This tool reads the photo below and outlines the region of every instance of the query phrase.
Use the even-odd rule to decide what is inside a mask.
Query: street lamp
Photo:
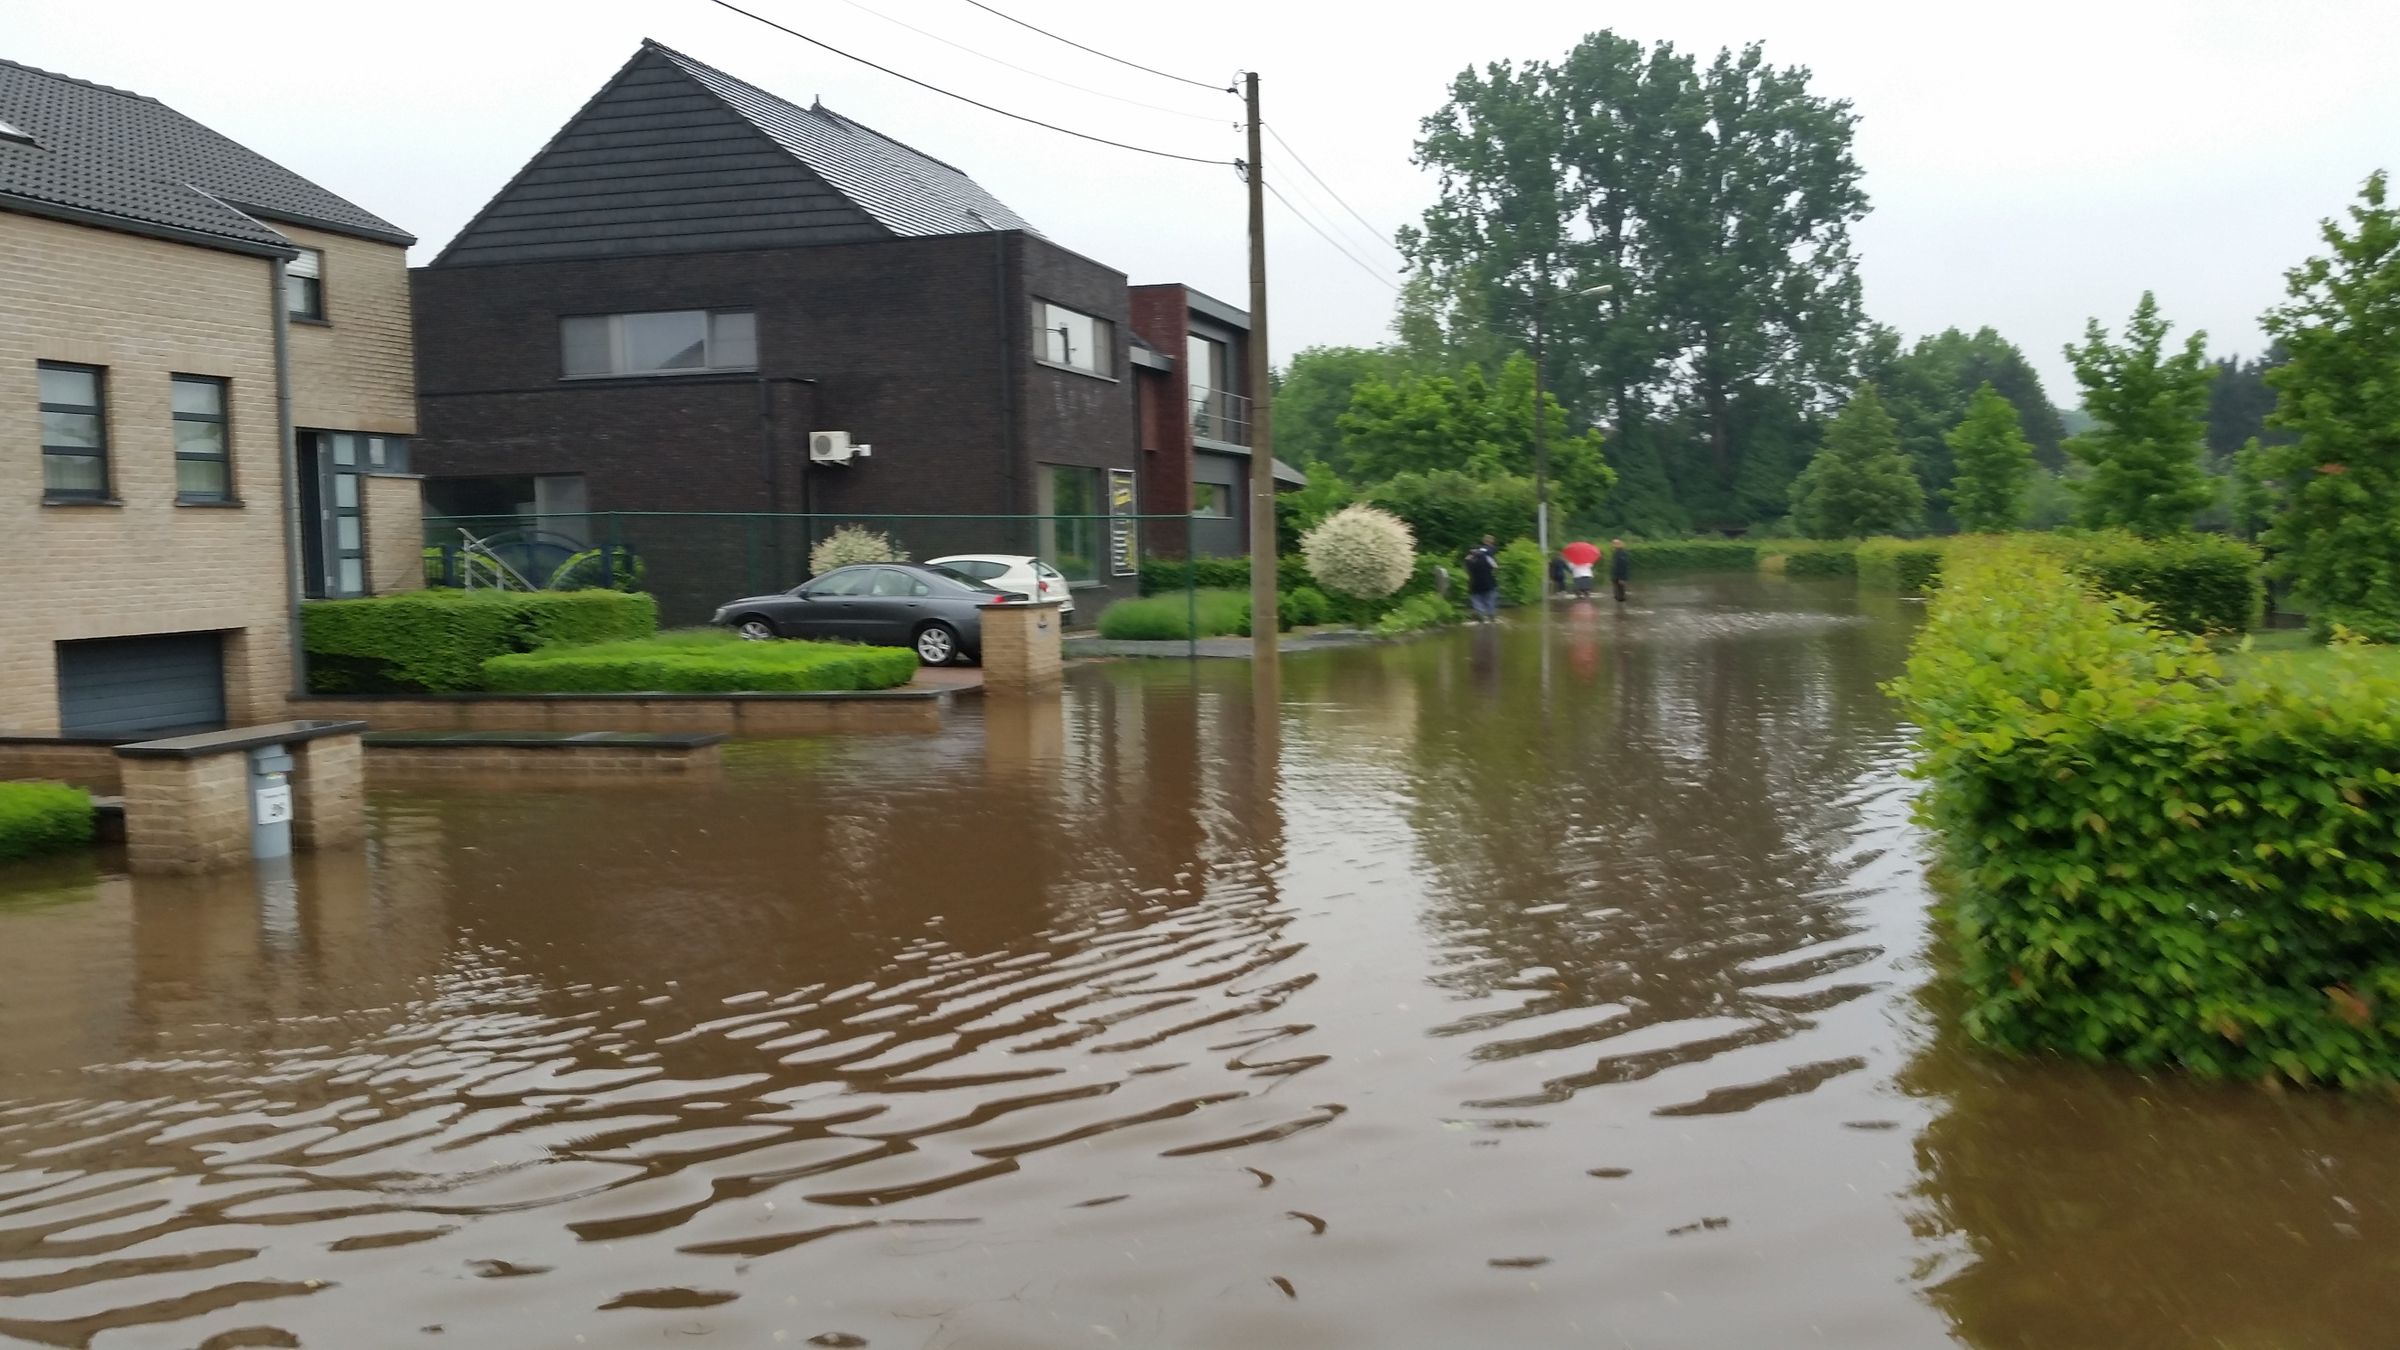
[[[1533,311],[1533,422],[1537,500],[1537,544],[1545,559],[1550,556],[1549,507],[1547,491],[1547,473],[1546,412],[1543,381],[1544,361],[1542,322],[1547,285],[1536,288]],[[1612,288],[1604,283],[1576,291],[1577,298],[1595,298],[1608,295]]]

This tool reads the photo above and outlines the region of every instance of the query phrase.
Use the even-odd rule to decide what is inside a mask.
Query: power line
[[[1383,285],[1398,294],[1403,288],[1380,273],[1371,265],[1360,259],[1290,201],[1271,182],[1263,183],[1265,191],[1271,195],[1298,219],[1338,252]]]
[[[1264,129],[1304,171],[1323,190],[1384,247],[1398,254],[1400,250],[1395,246],[1333,189],[1325,181],[1276,130],[1272,124],[1262,124]]]
[[[853,8],[929,39],[1009,69],[1085,94],[1164,114],[1221,124],[1225,119],[1220,114],[1203,114],[1146,102],[1076,84],[1028,67],[1018,65],[966,44],[958,42],[875,9],[857,0],[842,0]]]
[[[1038,27],[1001,11],[979,0],[966,0],[969,4],[1002,19],[1093,55],[1143,72],[1197,87],[1224,92],[1233,92],[1230,88],[1208,82],[1193,80],[1140,64],[1085,45]]]
[[[902,73],[839,48],[724,0],[709,0],[714,4],[852,61],[922,88],[1008,118],[1104,145],[1184,162],[1213,165],[1230,165],[1234,161],[1199,157],[1158,150],[1085,133],[1000,108]]]

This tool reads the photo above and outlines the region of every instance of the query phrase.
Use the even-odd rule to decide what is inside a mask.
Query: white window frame
[[[562,316],[558,324],[562,378],[568,380],[666,377],[756,372],[758,367],[756,310],[747,308],[689,309]],[[704,358],[702,366],[652,369],[631,369],[628,363],[625,319],[692,314],[703,316]],[[571,323],[599,321],[607,325],[609,368],[604,371],[570,371],[566,369],[567,329]],[[718,364],[719,320],[738,316],[751,320],[751,359],[746,363]]]

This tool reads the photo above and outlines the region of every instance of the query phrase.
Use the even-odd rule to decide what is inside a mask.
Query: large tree
[[[1457,375],[1404,374],[1396,379],[1369,377],[1356,384],[1348,409],[1337,419],[1341,437],[1339,455],[1352,478],[1363,484],[1381,483],[1402,475],[1455,471],[1479,478],[1506,476],[1530,478],[1534,472],[1532,364],[1521,354],[1504,363],[1497,380],[1487,379],[1479,367],[1469,366]],[[1552,499],[1561,518],[1598,509],[1616,476],[1605,462],[1598,431],[1572,432],[1559,400],[1545,393],[1543,400]]]
[[[1972,532],[1998,532],[2020,528],[2026,521],[2033,476],[2038,472],[2032,446],[2022,432],[2017,409],[1988,382],[1977,389],[1965,416],[1946,438],[1956,470],[1947,493],[1955,520],[1960,529]]]
[[[2087,322],[2085,342],[2064,349],[2084,392],[2083,407],[2096,421],[2093,430],[2068,442],[2070,453],[2090,466],[2090,476],[2078,485],[2080,522],[2090,526],[2120,526],[2153,536],[2189,528],[2195,514],[2210,503],[2215,493],[2200,464],[2211,370],[2204,354],[2205,333],[2194,332],[2179,351],[2166,350],[2171,325],[2160,316],[2154,295],[2145,291],[2127,326],[2122,343],[2113,343],[2096,319]]]
[[[2270,473],[2280,487],[2280,509],[2265,538],[2319,625],[2339,624],[2382,642],[2400,641],[2400,213],[2390,203],[2385,173],[2369,178],[2347,225],[2328,220],[2320,231],[2328,251],[2287,274],[2288,302],[2266,315],[2266,327],[2288,347],[2290,361],[2267,376],[2279,396],[2273,424],[2294,434],[2294,444],[2270,450]]]
[[[1348,469],[1340,453],[1339,417],[1347,410],[1357,385],[1369,379],[1388,379],[1402,368],[1403,358],[1390,348],[1315,346],[1298,351],[1276,381],[1274,412],[1275,451],[1279,457],[1302,467],[1324,466],[1339,472]]]
[[[1811,93],[1806,69],[1771,67],[1757,47],[1722,53],[1705,68],[1665,43],[1649,47],[1605,31],[1588,36],[1559,62],[1499,63],[1457,76],[1445,107],[1423,121],[1416,159],[1439,175],[1438,199],[1400,240],[1445,306],[1528,345],[1539,330],[1543,376],[1568,404],[1611,426],[1610,457],[1647,514],[1734,515],[1770,481],[1778,490],[1792,467],[1793,449],[1778,442],[1749,466],[1756,427],[1783,437],[1792,409],[1812,417],[1846,377],[1860,318],[1849,228],[1867,209],[1850,146],[1854,118],[1847,104]],[[1655,500],[1669,482],[1683,499],[1679,507]]]
[[[2286,444],[2291,439],[2288,432],[2268,426],[2268,419],[2276,405],[2276,395],[2267,378],[2269,372],[2284,364],[2289,355],[2280,343],[2274,343],[2263,356],[2251,359],[2230,356],[2215,362],[2206,417],[2206,445],[2213,459],[2224,461],[2255,439],[2265,444]]]
[[[1842,538],[1902,532],[1915,528],[1923,516],[1924,491],[1900,445],[1896,423],[1885,410],[1873,384],[1865,384],[1826,429],[1824,446],[1791,486],[1792,524],[1810,538]]]
[[[1906,346],[1897,332],[1879,325],[1871,330],[1859,360],[1863,378],[1876,384],[1899,427],[1903,444],[1929,491],[1940,493],[1949,486],[1953,469],[1946,437],[1967,414],[1977,390],[1989,384],[2015,409],[2021,430],[2042,466],[2055,469],[2064,464],[2060,412],[2052,406],[2036,372],[2021,350],[1988,326],[1968,334],[1954,327]]]

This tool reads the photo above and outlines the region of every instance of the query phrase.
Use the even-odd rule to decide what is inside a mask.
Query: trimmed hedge
[[[2257,625],[2264,611],[2260,553],[2250,545],[2220,536],[2194,534],[2147,540],[2123,531],[2054,536],[2053,543],[2074,571],[2103,592],[2132,595],[2151,603],[2156,621],[2179,632],[2244,632]]]
[[[1098,635],[1109,640],[1186,640],[1194,636],[1195,613],[1200,637],[1249,634],[1250,598],[1245,590],[1203,589],[1188,597],[1181,592],[1116,601],[1100,614]]]
[[[1537,543],[1528,539],[1518,539],[1501,548],[1496,559],[1501,603],[1507,606],[1522,606],[1542,603],[1547,587],[1547,560]]]
[[[1197,589],[1246,591],[1250,583],[1250,561],[1247,557],[1201,558],[1188,563],[1180,560],[1146,560],[1139,565],[1138,592],[1145,597],[1171,592],[1180,593],[1186,589],[1188,573],[1197,572]],[[1301,555],[1295,550],[1278,553],[1278,590],[1283,593],[1315,584]]]
[[[1756,541],[1694,538],[1671,540],[1627,540],[1631,565],[1637,573],[1716,571],[1720,572],[1744,572],[1757,570],[1761,549]],[[1609,552],[1608,541],[1595,539],[1605,554]]]
[[[1454,602],[1438,594],[1422,593],[1411,597],[1390,610],[1375,622],[1373,630],[1378,636],[1390,637],[1453,624],[1459,621],[1462,613]]]
[[[2400,1079],[2400,836],[2390,826],[2400,804],[2400,679],[2356,659],[2329,679],[2321,667],[2283,672],[2289,657],[2258,657],[2240,680],[2228,681],[2205,640],[2160,629],[2143,601],[2089,591],[2055,549],[2020,539],[1958,545],[1896,693],[1918,727],[1919,819],[1934,831],[1950,901],[1947,921],[1969,995],[1966,1030],[1986,1045],[2228,1076],[2361,1086]]]
[[[919,664],[912,649],[801,641],[749,642],[729,634],[703,630],[581,646],[558,646],[492,657],[483,662],[482,686],[497,693],[808,692],[878,690],[910,683]]]
[[[1855,543],[1843,541],[1802,541],[1789,544],[1763,545],[1760,560],[1762,570],[1779,571],[1785,576],[1798,578],[1853,577],[1858,574],[1858,548]]]
[[[552,646],[639,638],[657,631],[656,604],[650,596],[601,590],[535,593],[433,589],[379,598],[309,602],[301,611],[312,693],[372,693],[469,692],[483,688],[484,667],[489,658]]]
[[[89,847],[94,835],[94,809],[90,794],[82,789],[49,782],[0,782],[0,863]]]
[[[1312,586],[1303,586],[1279,595],[1279,616],[1287,627],[1310,627],[1333,623],[1335,611],[1332,599],[1322,591]]]
[[[1854,551],[1854,569],[1863,587],[1894,592],[1905,595],[1929,594],[1940,585],[1946,541],[1875,538],[1858,543]]]

